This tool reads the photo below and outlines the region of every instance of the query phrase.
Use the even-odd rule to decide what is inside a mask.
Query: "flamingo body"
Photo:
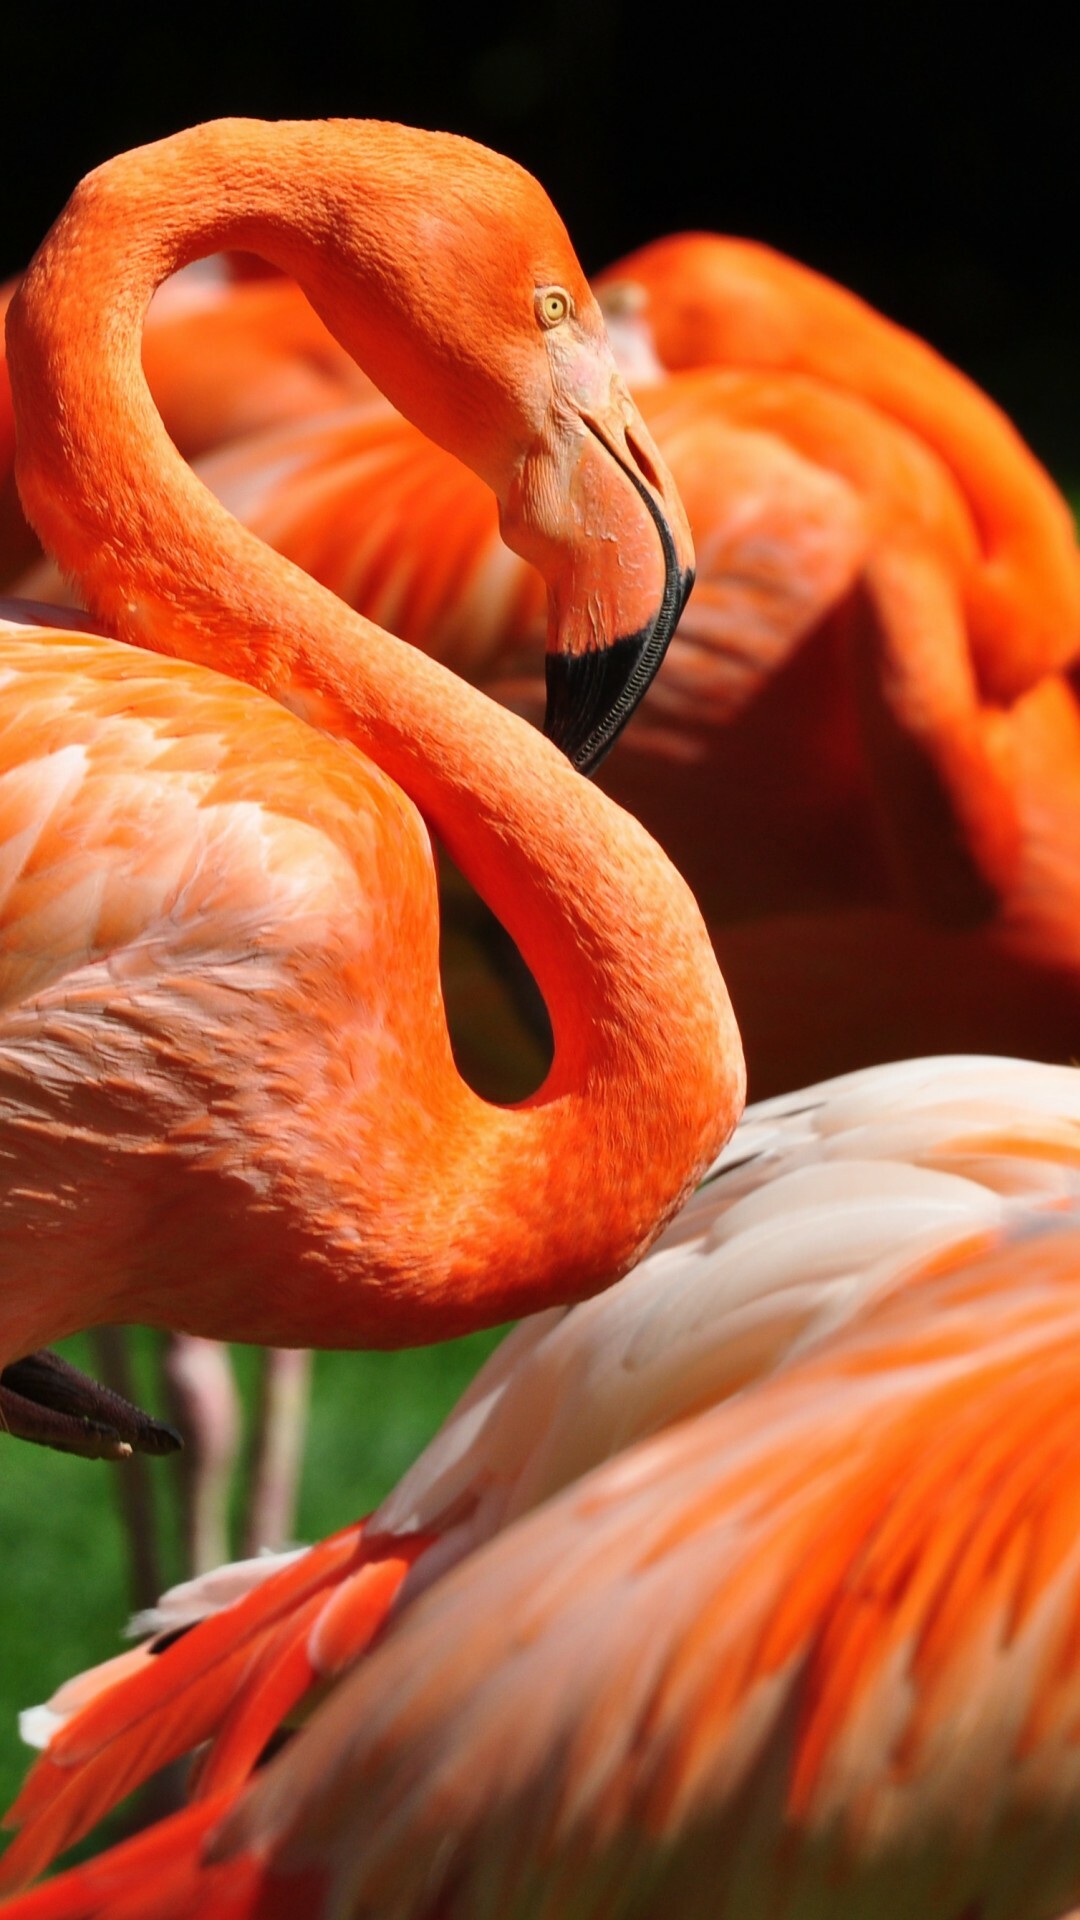
[[[281,1912],[290,1895],[327,1914],[533,1915],[713,1915],[760,1899],[761,1910],[810,1915],[827,1903],[851,1912],[1058,1913],[1077,1893],[1075,1718],[1076,1284],[1080,1246],[1073,1220],[1014,1247],[949,1263],[756,1395],[701,1416],[591,1475],[438,1585],[234,1813],[215,1826],[195,1871],[183,1853],[162,1871],[167,1913],[212,1913],[219,1872],[228,1913],[239,1884],[246,1914]],[[42,1912],[116,1912],[91,1895]]]
[[[313,1914],[414,1916],[523,1915],[690,1916],[737,1912],[748,1899],[775,1913],[868,1912],[1053,1916],[1077,1897],[1075,1718],[1077,1229],[1075,1214],[1017,1242],[948,1258],[756,1393],[701,1414],[588,1476],[438,1583],[232,1812],[221,1795],[8,1908],[13,1920],[127,1920],[150,1887],[165,1919],[279,1916],[301,1900]]]
[[[428,837],[411,803],[378,769],[220,675],[134,653],[107,640],[8,627],[4,633],[5,690],[0,827],[9,851],[3,1012],[6,1158],[33,1168],[36,1193],[8,1184],[5,1306],[17,1352],[82,1324],[92,1273],[103,1298],[128,1275],[152,1318],[239,1331],[230,1286],[249,1291],[247,1334],[260,1339],[260,1298],[286,1341],[300,1332],[279,1295],[290,1265],[316,1273],[343,1206],[329,1170],[357,1155],[374,1170],[388,1210],[414,1211],[401,1186],[410,1151],[422,1156],[468,1120],[451,1111],[456,1074],[438,1026],[437,906]],[[366,1092],[397,1086],[393,1114],[349,1115],[349,1082],[359,1077]],[[351,1222],[378,1267],[378,1208]],[[323,1104],[340,1116],[340,1137],[325,1127],[315,1150],[315,1112]],[[418,1273],[423,1265],[423,1219],[408,1222]],[[73,1137],[81,1141],[78,1197],[69,1172]],[[417,1046],[401,1060],[400,1030],[414,1032]],[[342,1058],[342,1029],[355,1034],[354,1059]],[[397,961],[403,950],[412,957],[407,981]],[[117,1184],[129,1198],[117,1213]]]

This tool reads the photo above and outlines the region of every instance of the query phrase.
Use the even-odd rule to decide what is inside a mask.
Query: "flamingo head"
[[[558,213],[537,181],[514,162],[456,136],[381,128],[379,220],[374,232],[358,202],[355,282],[363,282],[363,301],[332,300],[334,329],[395,405],[435,440],[469,464],[497,493],[504,539],[545,576],[549,600],[547,731],[581,770],[591,771],[611,744],[655,675],[692,583],[693,552],[688,523],[670,475],[615,364],[601,314]],[[348,254],[350,237],[338,225],[337,242]]]
[[[550,281],[534,290],[534,304],[547,378],[547,404],[532,441],[500,499],[502,533],[508,544],[536,566],[547,580],[549,605],[546,731],[581,771],[592,772],[606,754],[655,676],[693,584],[693,548],[688,522],[674,483],[616,365],[595,300],[583,281],[578,291]]]

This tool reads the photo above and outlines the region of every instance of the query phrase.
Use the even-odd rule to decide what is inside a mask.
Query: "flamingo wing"
[[[763,1910],[807,1917],[829,1903],[854,1912],[1056,1914],[1078,1893],[1076,1675],[1080,1227],[1075,1209],[1004,1238],[953,1249],[758,1391],[694,1417],[608,1463],[490,1543],[422,1596],[320,1714],[230,1810],[223,1795],[8,1908],[13,1920],[122,1920],[151,1885],[162,1920],[311,1914],[410,1920],[477,1920],[480,1915],[701,1920],[760,1900]]]
[[[215,1741],[198,1777],[200,1796],[240,1786],[279,1720],[317,1697],[370,1645],[375,1629],[518,1519],[624,1449],[730,1397],[751,1398],[769,1378],[788,1372],[959,1248],[1014,1241],[1025,1229],[1080,1206],[1080,1077],[1071,1071],[1002,1059],[918,1060],[858,1073],[750,1108],[718,1163],[649,1256],[617,1287],[588,1302],[524,1321],[493,1355],[434,1440],[371,1519],[314,1549],[309,1559],[255,1562],[177,1592],[148,1623],[162,1639],[64,1690],[29,1725],[46,1749],[8,1818],[20,1830],[0,1869],[5,1885],[29,1876],[94,1823],[122,1790],[207,1738]]]
[[[0,1042],[4,1064],[3,1140],[26,1176],[4,1190],[5,1342],[20,1354],[85,1321],[87,1276],[92,1270],[130,1279],[144,1232],[157,1242],[144,1310],[173,1309],[182,1321],[208,1278],[199,1272],[218,1230],[244,1270],[259,1254],[260,1230],[239,1204],[244,1191],[271,1231],[275,1186],[327,1130],[305,1117],[326,1075],[340,1074],[340,1028],[351,1025],[371,1073],[397,1073],[394,1020],[440,1033],[435,882],[428,836],[411,802],[362,756],[304,726],[273,702],[222,676],[84,634],[10,625],[3,629],[4,710],[0,720],[0,880],[6,939],[0,977]],[[202,1192],[200,1222],[178,1223],[194,1203],[193,1178]],[[404,940],[413,962],[407,973],[391,965]],[[125,1207],[109,1198],[124,1167]],[[75,1141],[84,1178],[73,1188]]]

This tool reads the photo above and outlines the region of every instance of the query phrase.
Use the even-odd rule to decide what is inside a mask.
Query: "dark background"
[[[823,16],[813,7],[746,16],[711,5],[697,32],[679,2],[632,10],[616,0],[553,0],[495,14],[393,0],[334,13],[315,4],[284,13],[233,5],[130,17],[86,8],[76,18],[24,0],[6,24],[0,158],[7,196],[0,224],[0,270],[11,273],[26,259],[78,176],[109,153],[217,113],[374,115],[465,132],[511,153],[540,176],[561,209],[588,270],[658,233],[696,225],[765,239],[842,280],[930,339],[995,393],[1064,482],[1080,480],[1080,252],[1075,187],[1077,66],[1031,10],[1015,9],[996,32],[973,9],[945,23],[915,9]]]

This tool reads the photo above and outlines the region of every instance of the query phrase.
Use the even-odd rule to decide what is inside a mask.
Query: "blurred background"
[[[1076,347],[1080,273],[1074,205],[1075,73],[1029,14],[994,39],[985,20],[868,7],[856,21],[811,10],[711,10],[703,38],[680,7],[630,8],[613,0],[564,0],[498,17],[396,0],[383,7],[172,9],[137,19],[89,7],[60,19],[42,6],[10,9],[4,46],[6,108],[0,122],[0,273],[11,275],[25,262],[81,173],[114,152],[216,114],[378,116],[467,133],[512,155],[541,177],[560,209],[589,272],[660,233],[698,226],[765,240],[840,280],[932,342],[994,395],[1075,500],[1080,489],[1080,377]],[[8,1799],[23,1769],[12,1716],[79,1666],[114,1651],[127,1604],[123,1545],[113,1503],[116,1469],[11,1446],[0,1461],[0,1527],[8,1571],[0,1646],[0,1798]],[[300,1538],[327,1531],[368,1508],[417,1450],[474,1369],[491,1339],[423,1355],[336,1356],[319,1361],[299,1518]]]

